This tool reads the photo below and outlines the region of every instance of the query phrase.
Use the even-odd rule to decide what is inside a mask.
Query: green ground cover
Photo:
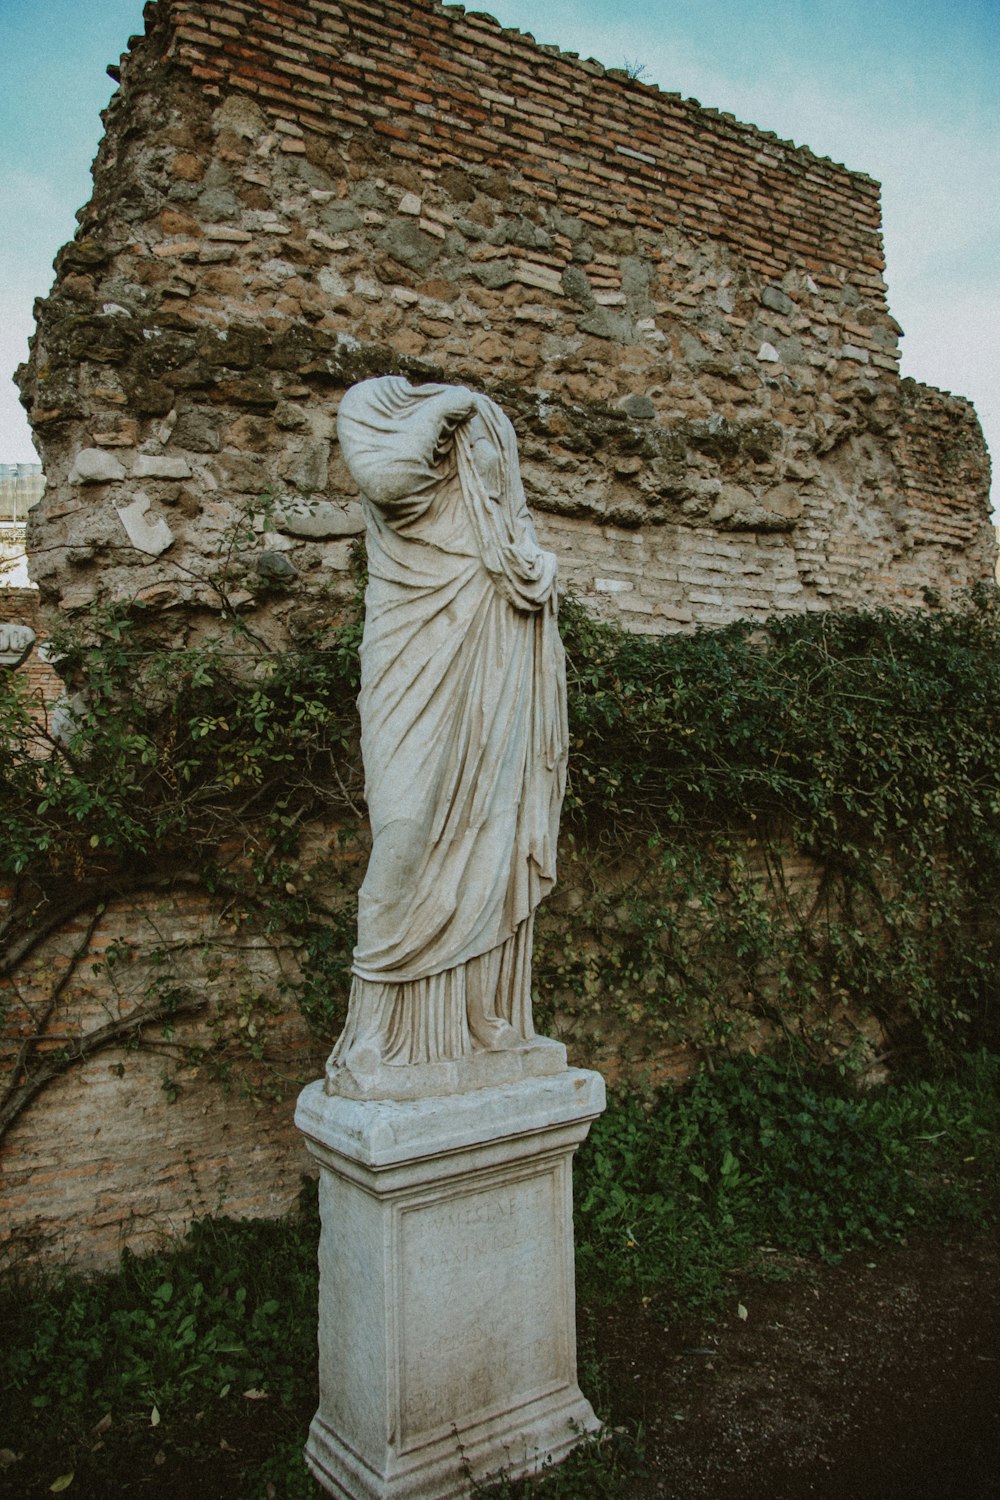
[[[859,1095],[836,1070],[814,1071],[789,1058],[741,1058],[700,1074],[681,1090],[615,1099],[578,1155],[576,1185],[579,1294],[582,1301],[653,1299],[663,1321],[720,1308],[735,1268],[773,1277],[799,1276],[856,1248],[886,1245],[916,1230],[947,1230],[983,1223],[1000,1202],[1000,1058],[979,1052],[943,1078],[901,1080]],[[69,1270],[35,1275],[8,1266],[0,1290],[0,1387],[6,1392],[0,1426],[0,1494],[106,1497],[127,1492],[123,1476],[143,1475],[143,1493],[259,1500],[302,1500],[320,1494],[302,1467],[301,1447],[315,1403],[317,1215],[311,1187],[297,1214],[282,1222],[201,1220],[181,1242],[143,1259],[125,1254],[116,1273],[84,1277]],[[546,1496],[627,1495],[639,1436],[627,1432],[579,1454],[543,1483]],[[584,1348],[582,1383],[602,1406],[602,1373]],[[496,1487],[496,1495],[540,1491],[537,1484]]]

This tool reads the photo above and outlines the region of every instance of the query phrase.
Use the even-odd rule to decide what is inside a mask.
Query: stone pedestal
[[[604,1081],[594,1072],[571,1071],[447,1097],[407,1101],[354,1100],[326,1094],[321,1083],[310,1084],[300,1096],[296,1120],[321,1168],[320,1403],[306,1446],[307,1464],[328,1493],[353,1500],[446,1500],[471,1494],[473,1483],[500,1472],[519,1477],[558,1461],[599,1425],[576,1380],[571,1164],[573,1153],[605,1106]]]

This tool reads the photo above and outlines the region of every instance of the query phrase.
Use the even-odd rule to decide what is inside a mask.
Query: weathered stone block
[[[278,471],[281,477],[298,490],[308,494],[324,490],[327,484],[329,461],[329,447],[327,443],[316,441],[297,441],[287,451],[279,464]]]
[[[221,484],[226,489],[239,494],[261,495],[269,488],[269,476],[266,462],[261,455],[222,453],[213,461]]]
[[[68,475],[68,482],[72,484],[101,484],[123,480],[126,476],[126,471],[120,460],[104,448],[84,448],[76,454]]]
[[[140,495],[129,504],[115,508],[131,544],[138,550],[155,557],[167,550],[173,543],[174,537],[169,525],[163,517],[150,516],[150,500],[144,495]]]
[[[34,630],[28,626],[17,622],[0,621],[0,666],[8,670],[14,670],[24,662],[32,650],[36,637]]]
[[[359,502],[297,501],[285,500],[275,508],[273,523],[277,530],[291,535],[319,539],[361,535],[366,527]]]
[[[147,478],[177,480],[191,477],[192,471],[190,462],[181,455],[157,455],[139,454],[135,460],[132,470],[133,478]]]
[[[604,1083],[596,1073],[570,1070],[562,1074],[440,1099],[359,1102],[325,1094],[319,1082],[302,1093],[295,1119],[321,1169],[320,1402],[305,1452],[311,1471],[329,1493],[359,1500],[445,1500],[470,1495],[475,1484],[499,1472],[523,1476],[559,1459],[599,1425],[576,1380],[571,1158],[604,1104]]]
[[[760,297],[762,305],[783,315],[789,315],[794,311],[795,305],[792,299],[779,287],[772,285],[768,285],[763,288]]]

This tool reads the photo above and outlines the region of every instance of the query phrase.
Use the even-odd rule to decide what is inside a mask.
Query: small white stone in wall
[[[252,241],[252,236],[249,232],[227,225],[220,224],[204,226],[204,237],[212,242],[245,243]]]
[[[595,591],[605,593],[619,593],[631,591],[634,587],[632,582],[624,580],[595,577],[594,584]]]
[[[68,483],[76,484],[108,483],[124,479],[126,474],[125,468],[117,457],[102,448],[84,448],[77,453],[68,477]]]
[[[338,242],[331,236],[322,230],[314,229],[310,229],[307,234],[308,241],[318,247],[332,250],[338,248]]]
[[[360,505],[356,501],[343,504],[327,501],[292,501],[285,502],[274,509],[273,524],[282,532],[296,536],[321,539],[326,538],[360,535],[366,527]]]
[[[412,192],[406,192],[400,200],[398,206],[398,211],[401,213],[414,216],[419,216],[422,211],[422,199],[416,194]]]
[[[327,267],[320,270],[318,278],[321,289],[330,297],[342,297],[348,295],[348,285],[344,278],[331,268]]]
[[[169,526],[162,517],[149,518],[147,514],[150,502],[146,495],[141,495],[128,505],[115,507],[124,528],[134,547],[152,556],[158,556],[170,547],[174,538]]]
[[[272,258],[261,264],[260,273],[276,283],[280,283],[296,275],[296,268],[287,261],[279,258]]]
[[[777,349],[770,343],[766,341],[761,344],[757,355],[758,361],[773,362],[780,362],[780,355]]]
[[[841,350],[841,357],[844,359],[849,359],[862,364],[868,364],[870,359],[869,351],[853,344],[845,343]]]
[[[140,454],[135,461],[132,472],[134,477],[177,480],[191,477],[191,466],[187,459],[179,455],[150,455]]]

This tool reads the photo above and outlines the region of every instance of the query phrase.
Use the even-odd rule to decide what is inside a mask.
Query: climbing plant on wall
[[[320,990],[339,972],[354,916],[337,904],[337,881],[320,890],[301,876],[299,855],[306,830],[333,825],[343,839],[363,842],[356,726],[358,608],[305,651],[269,653],[234,618],[210,647],[165,652],[144,645],[144,610],[133,606],[87,617],[84,629],[60,635],[49,646],[68,682],[81,690],[59,716],[45,715],[14,678],[3,682],[0,697],[0,875],[7,883],[7,911],[0,928],[0,999],[4,1000],[7,1075],[0,1098],[0,1129],[10,1123],[51,1077],[102,1047],[164,1036],[182,1017],[206,1010],[209,984],[221,971],[219,914],[237,947],[248,933],[299,952],[293,981],[303,1008],[314,1014]],[[52,1020],[65,993],[93,968],[94,945],[116,904],[139,894],[195,889],[206,899],[206,932],[183,944],[148,942],[140,989],[117,983],[136,945],[118,940],[101,953],[102,984],[115,1002],[106,1022],[89,1031],[52,1046]],[[245,971],[233,964],[230,1004],[244,1009],[242,1042],[252,1044],[269,1006],[265,997],[247,995]],[[46,983],[46,947],[63,936],[57,969]],[[229,1062],[229,1041],[221,1035],[203,1063]],[[33,967],[42,962],[42,999]],[[201,950],[202,963],[190,963],[191,949]]]
[[[640,1075],[676,1043],[705,1053],[782,1043],[865,1066],[877,1046],[944,1064],[971,1042],[995,1039],[998,932],[992,905],[1000,871],[1000,780],[995,751],[1000,705],[1000,619],[993,594],[984,590],[959,613],[808,615],[665,638],[630,636],[566,600],[562,622],[568,652],[572,746],[558,891],[538,918],[536,981],[541,1023],[576,1041],[579,1057],[615,1050]],[[143,891],[197,890],[234,937],[252,933],[286,958],[277,983],[326,1042],[337,1030],[346,998],[356,890],[366,851],[355,706],[361,595],[304,645],[279,655],[266,650],[232,612],[211,645],[163,652],[150,643],[142,607],[120,605],[51,643],[64,675],[81,692],[57,731],[14,677],[0,683],[0,872],[9,897],[0,935],[5,1060],[0,1129],[13,1121],[52,1077],[106,1045],[161,1043],[200,1010],[220,967],[217,926],[200,938],[201,970],[167,942],[144,953],[143,983],[86,1033],[52,1020],[87,964],[114,902]],[[257,1063],[240,1077],[266,1088],[265,1034],[276,996],[253,991],[235,963],[213,1042],[184,1056],[229,1078],[236,1049]],[[97,979],[113,989],[130,947],[120,942],[104,949]]]
[[[1000,628],[995,591],[983,589],[959,613],[832,613],[781,618],[682,637],[636,636],[595,622],[572,603],[564,613],[574,738],[568,824],[570,865],[576,872],[601,850],[596,879],[570,877],[564,917],[544,918],[540,989],[600,1012],[611,994],[642,1036],[695,1038],[710,1047],[783,1036],[819,1055],[846,1048],[864,1019],[877,1018],[891,1046],[944,1059],[972,1041],[994,1035],[998,925],[990,907],[1000,868],[1000,782],[995,751],[1000,706]]]

